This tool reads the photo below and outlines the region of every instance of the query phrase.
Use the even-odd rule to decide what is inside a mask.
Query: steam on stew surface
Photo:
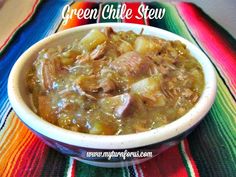
[[[37,58],[28,74],[27,79],[28,87],[33,97],[33,102],[37,110],[37,114],[47,121],[66,129],[81,132],[93,134],[116,135],[133,133],[145,131],[167,124],[179,118],[191,109],[198,100],[204,87],[204,77],[201,66],[195,58],[191,56],[185,45],[178,41],[168,41],[157,37],[138,34],[131,31],[125,32],[124,31],[116,32],[111,28],[106,28],[101,31],[94,29],[92,30],[80,40],[76,40],[68,46],[44,49],[40,51]]]

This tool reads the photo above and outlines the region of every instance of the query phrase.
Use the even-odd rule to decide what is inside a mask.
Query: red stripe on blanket
[[[34,13],[36,8],[39,3],[39,0],[36,0],[30,12],[24,20],[14,29],[13,30],[3,43],[0,47],[0,53],[6,45],[7,45],[10,40],[14,35],[16,32],[17,31],[31,18]]]
[[[41,172],[44,166],[44,163],[46,159],[46,156],[45,155],[49,148],[47,145],[40,140],[38,142],[40,143],[39,147],[37,148],[41,150],[40,153],[36,153],[38,154],[37,163],[36,161],[37,167],[35,169],[34,174],[33,172],[32,176],[37,176],[39,172]]]
[[[131,18],[124,18],[123,22],[128,23],[144,24],[145,24],[144,19],[142,18],[139,19],[138,17],[141,17],[138,11],[139,6],[140,8],[141,3],[139,2],[127,2],[122,4],[127,6],[125,13],[127,12],[127,9],[131,9],[132,10],[132,14]]]
[[[140,165],[143,171],[145,177],[146,176],[165,177],[188,177],[188,173],[187,173],[185,165],[184,165],[180,154],[177,146],[175,146],[167,150],[156,157],[148,161],[143,163]]]
[[[15,170],[15,172],[14,176],[26,176],[28,175],[33,176],[37,176],[38,173],[42,170],[43,166],[44,163],[46,159],[44,158],[46,157],[44,152],[46,148],[47,150],[48,148],[45,144],[36,137],[34,137],[32,141],[26,146],[23,148],[25,148],[23,152],[21,153],[19,159],[18,157],[18,162],[20,162],[16,165],[18,166],[18,170]],[[33,174],[29,172],[34,172],[34,174]],[[34,134],[33,136],[35,136]]]
[[[187,139],[184,140],[184,145],[186,153],[191,163],[195,176],[198,177],[200,176],[195,162],[192,156],[190,151],[189,146]]]
[[[73,158],[72,167],[71,177],[75,177],[76,175],[76,164],[74,159]]]

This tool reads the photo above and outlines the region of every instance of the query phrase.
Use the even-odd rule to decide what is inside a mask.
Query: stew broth
[[[48,48],[40,51],[36,60],[27,76],[27,81],[29,90],[32,94],[34,106],[36,107],[38,115],[49,122],[66,129],[74,131],[93,134],[112,135],[127,134],[145,131],[156,128],[169,123],[179,118],[189,111],[195,104],[198,100],[204,88],[204,77],[202,69],[198,62],[190,53],[184,44],[179,41],[168,41],[157,37],[134,33],[133,31],[124,32],[124,31],[115,32],[112,28],[106,28],[102,31],[95,29],[92,30],[80,40],[76,40],[67,46],[60,46],[53,48]]]

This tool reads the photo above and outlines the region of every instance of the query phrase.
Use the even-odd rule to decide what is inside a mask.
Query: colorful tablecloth
[[[236,175],[236,76],[236,42],[233,37],[199,8],[193,4],[187,3],[162,3],[154,2],[142,3],[152,8],[165,8],[166,12],[163,20],[147,19],[142,19],[138,20],[134,18],[121,20],[122,19],[104,19],[101,15],[98,19],[90,20],[73,18],[67,24],[63,26],[61,13],[63,8],[66,4],[70,4],[74,8],[80,8],[84,9],[88,8],[101,10],[107,4],[112,4],[117,8],[120,2],[107,3],[81,2],[72,2],[64,0],[57,1],[53,0],[43,1],[36,0],[31,12],[28,15],[12,32],[10,36],[6,36],[5,42],[0,47],[0,176],[53,176],[93,176],[98,177],[119,176],[139,176],[154,177],[158,176],[163,177],[174,176],[178,177],[193,176],[207,176],[232,177]],[[207,55],[214,66],[217,75],[218,89],[216,99],[212,108],[200,125],[183,141],[178,145],[173,147],[151,160],[141,164],[123,168],[113,169],[107,169],[90,166],[74,160],[55,151],[47,146],[28,129],[17,117],[12,109],[8,100],[7,91],[7,81],[9,73],[13,65],[19,56],[32,45],[41,39],[60,30],[82,25],[103,22],[127,22],[144,24],[164,29],[177,34],[189,40],[198,46]],[[135,3],[124,3],[136,13],[141,2]]]

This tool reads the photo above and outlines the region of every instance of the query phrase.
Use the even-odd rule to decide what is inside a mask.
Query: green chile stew
[[[28,88],[32,95],[33,102],[39,116],[51,123],[63,128],[74,131],[92,134],[111,135],[127,134],[145,131],[156,128],[169,123],[179,118],[190,110],[198,100],[204,88],[204,77],[202,69],[198,62],[190,53],[184,44],[179,41],[168,41],[157,37],[134,33],[133,31],[124,32],[124,31],[115,32],[112,28],[109,27],[102,30],[93,29],[80,40],[76,40],[69,45],[44,49],[40,51],[37,58],[27,76],[27,82]]]

